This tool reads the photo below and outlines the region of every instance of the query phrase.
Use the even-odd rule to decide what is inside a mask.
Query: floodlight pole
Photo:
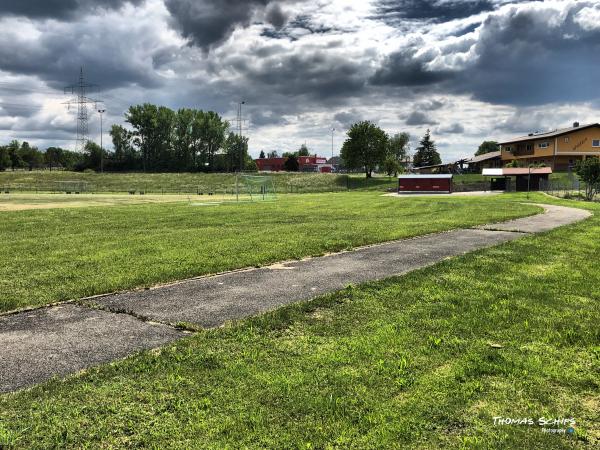
[[[242,138],[243,134],[242,130],[243,130],[242,107],[246,102],[242,101],[238,103],[238,115],[237,119],[238,123],[238,130],[240,149],[239,147],[240,153],[240,173],[243,169],[244,162],[243,159],[243,142]]]
[[[106,110],[101,108],[97,110],[100,115],[100,144],[101,152],[100,157],[101,155],[100,168],[100,172],[103,173],[103,114]]]
[[[332,128],[331,131],[331,163],[333,166],[334,148],[334,136],[335,128]]]

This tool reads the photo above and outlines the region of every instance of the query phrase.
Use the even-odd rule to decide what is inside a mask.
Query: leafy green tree
[[[261,150],[259,157],[259,159],[263,159],[265,158],[265,154],[263,150]]]
[[[57,167],[61,165],[60,161],[62,160],[63,149],[58,147],[50,147],[45,150],[44,156],[44,161],[51,171],[53,167]]]
[[[284,169],[287,171],[291,172],[295,172],[299,171],[299,165],[298,158],[297,156],[292,154],[293,155],[288,156],[285,162],[284,163]]]
[[[306,144],[302,144],[297,152],[297,156],[310,156],[310,154]]]
[[[102,153],[104,150],[101,149],[100,146],[92,141],[88,141],[85,146],[84,151],[84,169],[91,169],[96,171],[100,171]],[[103,156],[106,157],[106,152]]]
[[[383,166],[387,174],[396,176],[401,169],[403,164],[408,156],[410,136],[408,133],[403,132],[401,133],[397,133],[388,139],[387,154]]]
[[[245,170],[249,162],[248,147],[248,137],[241,137],[237,134],[230,132],[226,140],[225,146],[225,150],[227,161],[227,170],[233,172]]]
[[[497,151],[500,149],[499,146],[498,142],[494,141],[483,141],[481,145],[479,146],[477,152],[476,150],[475,156],[477,156],[488,153]]]
[[[114,159],[113,164],[116,169],[121,170],[134,169],[138,168],[137,162],[138,158],[135,149],[132,144],[132,133],[121,125],[112,125],[110,132],[114,150]]]
[[[44,157],[42,153],[35,147],[30,146],[28,142],[23,142],[19,150],[20,157],[23,162],[24,167],[28,167],[30,171],[34,169],[42,166],[44,161]]]
[[[392,156],[387,154],[386,158],[383,163],[382,167],[388,176],[397,176],[398,172],[401,170],[401,166],[398,160]]]
[[[347,138],[342,147],[341,156],[346,166],[351,169],[363,169],[367,178],[371,177],[373,170],[384,162],[386,155],[388,140],[387,134],[379,127],[369,121],[364,121],[353,124],[347,133]]]
[[[0,146],[0,171],[4,171],[8,168],[11,167],[11,161],[9,151],[7,147],[6,146],[2,146],[1,148]]]
[[[428,129],[423,137],[420,142],[419,147],[417,147],[413,160],[413,164],[415,167],[419,167],[435,165],[441,164],[441,158],[437,150],[435,143],[431,138],[430,134],[430,130]]]
[[[229,127],[229,123],[221,118],[216,112],[208,111],[203,114],[202,125],[200,135],[200,139],[202,143],[202,149],[211,171],[214,170],[214,158],[217,152],[224,146],[226,138],[226,132]]]
[[[13,171],[18,168],[22,168],[25,167],[25,163],[22,158],[20,153],[21,145],[17,140],[12,140],[7,147],[7,148],[11,162],[11,167]]]
[[[576,166],[576,172],[581,181],[585,182],[585,197],[587,201],[592,201],[597,194],[600,193],[600,159],[597,157],[587,157],[586,159],[579,161]]]
[[[195,170],[195,147],[194,142],[197,138],[194,132],[194,127],[196,118],[199,112],[195,110],[186,108],[178,109],[175,119],[174,127],[173,148],[174,153],[173,157],[173,161],[179,170]]]
[[[275,150],[268,152],[267,157],[268,158],[278,158],[279,156],[278,152]]]

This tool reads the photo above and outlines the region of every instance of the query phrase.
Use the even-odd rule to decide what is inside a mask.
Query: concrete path
[[[12,391],[41,382],[55,375],[62,376],[91,366],[120,358],[140,350],[154,348],[186,335],[172,326],[180,322],[194,323],[204,327],[216,327],[231,319],[238,319],[262,313],[290,303],[304,300],[354,284],[406,273],[435,263],[443,259],[520,238],[526,233],[540,232],[584,219],[592,214],[583,210],[558,206],[540,205],[546,209],[544,214],[497,224],[436,234],[371,246],[327,256],[279,264],[263,268],[237,271],[220,275],[193,279],[148,290],[129,292],[81,300],[86,305],[65,304],[0,317],[0,392]]]

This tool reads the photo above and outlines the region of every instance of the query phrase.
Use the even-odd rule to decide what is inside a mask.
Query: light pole
[[[331,163],[333,166],[334,148],[334,136],[335,128],[331,128],[331,155],[332,160]]]
[[[242,172],[243,170],[244,161],[243,148],[243,142],[242,137],[243,135],[242,130],[243,126],[242,111],[242,106],[247,102],[243,101],[242,101],[238,103],[238,129],[239,141],[240,163],[240,167],[239,171]]]
[[[100,129],[101,152],[100,157],[101,155],[100,168],[100,172],[103,173],[103,114],[106,110],[101,108],[97,110],[100,115],[100,125],[101,131]]]

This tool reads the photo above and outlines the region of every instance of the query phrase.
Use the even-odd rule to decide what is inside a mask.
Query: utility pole
[[[77,124],[76,147],[76,151],[82,152],[84,150],[88,140],[88,105],[93,103],[94,109],[99,101],[87,97],[87,92],[96,86],[85,82],[83,71],[83,67],[81,67],[79,79],[77,84],[69,86],[64,89],[65,94],[68,93],[74,94],[77,96],[63,103],[68,106],[68,110],[73,104],[77,104]]]
[[[101,108],[96,111],[100,114],[100,150],[101,148],[100,172],[103,173],[103,153],[104,155],[103,146],[103,114],[106,110],[103,108]]]

